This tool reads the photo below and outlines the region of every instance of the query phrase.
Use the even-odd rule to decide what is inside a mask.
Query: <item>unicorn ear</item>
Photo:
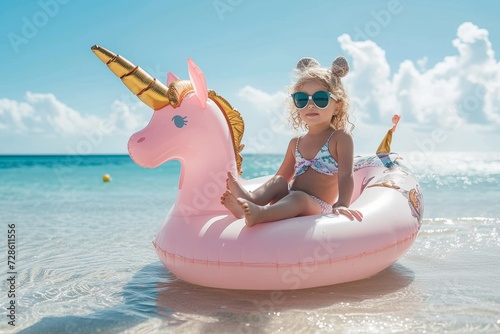
[[[195,93],[203,109],[205,109],[207,104],[208,92],[205,77],[201,70],[194,62],[191,58],[188,58],[188,69],[190,80],[193,85]]]
[[[176,75],[170,72],[168,72],[167,77],[167,86],[169,86],[172,82],[180,80]]]

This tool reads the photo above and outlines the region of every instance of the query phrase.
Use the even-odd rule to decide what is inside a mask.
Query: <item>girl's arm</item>
[[[280,175],[286,179],[287,183],[291,181],[293,177],[295,172],[294,168],[295,164],[295,150],[297,138],[293,138],[290,142],[287,149],[284,159],[279,169],[276,174],[276,175]]]
[[[349,209],[354,187],[354,173],[353,169],[354,157],[354,146],[352,136],[348,133],[343,131],[339,132],[336,148],[337,152],[338,172],[338,199],[333,208],[333,214],[342,214],[346,216],[351,220],[356,219],[361,222],[363,216],[360,211]]]
[[[338,200],[335,206],[340,206],[349,207],[350,204],[354,186],[353,167],[354,146],[352,136],[348,133],[341,131],[337,140],[337,151],[338,173],[338,192],[339,190]]]

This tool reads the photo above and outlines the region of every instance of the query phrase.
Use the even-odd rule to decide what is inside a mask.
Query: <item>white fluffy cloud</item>
[[[338,38],[341,47],[351,58],[351,72],[345,80],[359,122],[371,124],[389,124],[392,114],[397,113],[402,114],[406,123],[415,123],[423,127],[436,125],[446,128],[481,125],[491,128],[500,128],[500,62],[496,61],[493,49],[488,37],[488,31],[480,28],[468,21],[458,27],[456,40],[451,41],[457,50],[456,55],[446,57],[428,69],[427,57],[415,61],[407,60],[402,62],[396,72],[392,73],[386,58],[385,51],[373,41],[353,41],[347,33]],[[277,113],[282,106],[283,96],[279,94],[268,94],[252,87],[246,87],[240,90],[240,95],[249,101],[259,101],[260,109],[266,107],[266,113]]]
[[[394,112],[404,115],[405,122],[414,122],[420,125],[436,125],[446,128],[456,128],[469,125],[483,125],[496,128],[500,126],[500,63],[495,60],[493,49],[488,37],[488,31],[480,28],[468,21],[458,27],[457,38],[452,41],[457,51],[457,55],[449,56],[426,70],[427,58],[417,60],[416,64],[409,60],[402,62],[393,76],[385,56],[385,51],[372,41],[354,42],[348,34],[340,35],[338,40],[343,50],[351,56],[353,69],[346,82],[356,109],[364,122],[371,123],[386,122]]]
[[[129,132],[137,129],[145,123],[145,115],[148,113],[139,112],[135,112],[135,109],[141,109],[140,103],[128,103],[118,100],[113,103],[112,110],[106,118],[99,117],[95,115],[83,115],[60,101],[52,94],[44,94],[27,92],[24,101],[17,101],[4,98],[0,100],[0,127],[2,133],[35,134],[50,136],[77,136],[97,130],[105,135],[123,131]]]
[[[487,31],[467,21],[458,27],[456,38],[452,41],[457,53],[445,57],[435,64],[430,64],[427,57],[415,60],[405,60],[396,68],[389,67],[384,50],[373,41],[355,41],[347,34],[337,37],[341,47],[351,58],[351,73],[344,79],[355,109],[357,136],[361,136],[360,144],[371,143],[367,149],[372,150],[373,133],[384,134],[393,114],[398,113],[402,115],[406,130],[398,133],[399,143],[409,143],[408,149],[415,147],[437,129],[446,129],[447,142],[438,143],[441,149],[452,149],[454,145],[475,149],[468,138],[475,136],[478,143],[491,141],[486,133],[494,137],[500,128],[500,63],[496,59]],[[99,131],[101,135],[110,135],[104,143],[112,142],[113,138],[120,137],[120,145],[132,133],[145,125],[151,111],[142,103],[129,94],[114,102],[106,116],[84,114],[59,101],[55,95],[28,92],[23,100],[19,101],[6,98],[0,99],[0,134],[34,134],[60,141],[59,138],[81,138]],[[244,140],[246,153],[259,152],[283,152],[292,134],[282,107],[286,97],[283,91],[271,94],[250,86],[244,86],[239,92],[233,103],[244,112],[246,127]]]
[[[250,86],[246,86],[238,91],[238,97],[243,100],[237,104],[241,110],[245,110],[244,116],[245,124],[245,133],[243,141],[245,145],[244,153],[280,152],[285,148],[291,136],[290,127],[284,109],[284,104],[286,97],[285,92],[279,92],[271,94]]]
[[[354,41],[347,33],[338,38],[341,48],[351,57],[351,72],[344,81],[350,94],[356,117],[357,134],[361,149],[373,150],[374,134],[380,134],[380,139],[389,126],[393,113],[402,114],[405,131],[398,133],[399,142],[405,142],[405,149],[432,150],[439,148],[443,150],[459,149],[487,149],[488,133],[495,137],[500,127],[500,63],[495,59],[495,55],[488,37],[488,31],[468,22],[459,26],[456,38],[451,42],[458,52],[454,55],[447,56],[435,64],[429,64],[426,56],[415,61],[404,60],[394,72],[388,64],[385,51],[373,41]],[[262,138],[268,129],[272,129],[276,134],[268,140],[260,140],[261,145],[250,145],[260,151],[273,150],[282,151],[291,135],[290,131],[286,131],[286,123],[280,123],[279,127],[270,125],[269,116],[282,117],[284,93],[270,94],[248,86],[240,90],[239,94],[248,104],[248,110],[255,110],[258,115],[252,114],[247,127],[248,131],[255,131],[245,135],[246,139],[253,143],[255,138]],[[427,143],[425,149],[419,146],[423,142]],[[257,122],[254,118],[261,118]]]

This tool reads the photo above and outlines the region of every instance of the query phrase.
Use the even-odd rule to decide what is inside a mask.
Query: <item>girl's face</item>
[[[304,123],[306,123],[309,127],[317,125],[330,124],[332,118],[337,112],[339,105],[333,98],[329,97],[329,102],[326,108],[322,109],[317,107],[311,98],[305,108],[298,110],[300,117]],[[302,85],[302,87],[297,91],[303,92],[310,96],[319,91],[327,91],[324,86],[315,81],[309,81]]]

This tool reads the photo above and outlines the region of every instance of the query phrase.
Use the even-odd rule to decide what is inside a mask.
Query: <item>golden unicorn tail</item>
[[[391,151],[392,135],[395,131],[398,123],[400,119],[400,115],[397,114],[393,116],[392,120],[393,126],[387,133],[380,144],[376,152],[376,154],[386,153],[390,153]]]

